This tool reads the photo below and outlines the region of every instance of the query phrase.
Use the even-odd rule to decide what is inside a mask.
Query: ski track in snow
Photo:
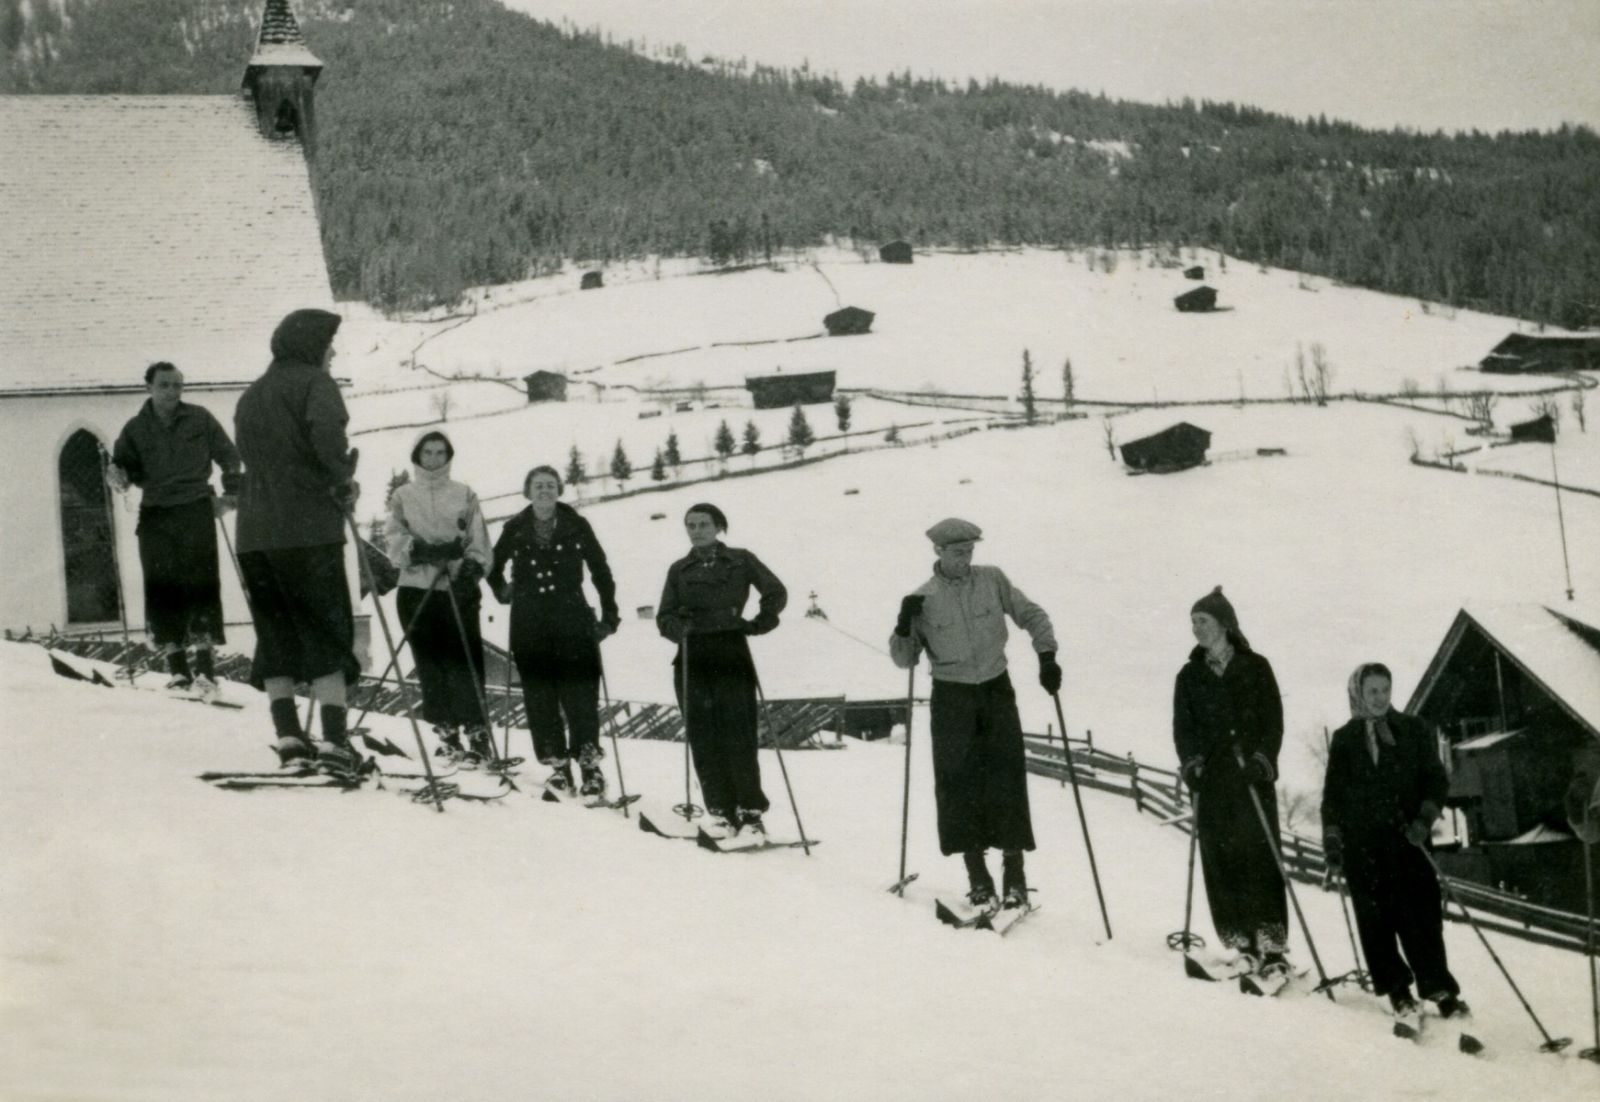
[[[545,805],[528,793],[437,813],[392,793],[220,792],[192,778],[204,770],[267,768],[270,720],[259,696],[230,685],[244,711],[220,711],[57,679],[39,647],[0,644],[8,789],[0,813],[0,1099],[667,1098],[1231,1098],[1594,1098],[1594,1068],[1533,1052],[1538,1036],[1466,926],[1447,926],[1451,957],[1492,1057],[1472,1062],[1439,1042],[1401,1045],[1368,997],[1256,999],[1186,979],[1163,939],[1181,923],[1186,838],[1102,793],[1085,792],[1116,940],[1103,938],[1068,789],[1030,779],[1039,849],[1028,870],[1044,909],[1005,940],[936,923],[933,894],[963,887],[959,860],[937,855],[924,713],[915,730],[909,897],[896,900],[902,750],[880,744],[785,756],[816,853],[714,854],[645,835],[618,813]],[[1565,582],[1548,488],[1411,467],[1409,445],[1466,447],[1465,423],[1380,405],[1151,409],[1111,419],[1118,443],[1185,419],[1214,433],[1209,467],[1132,479],[1107,455],[1100,417],[841,458],[805,468],[584,506],[616,570],[624,627],[604,648],[613,698],[670,701],[670,647],[635,610],[656,604],[667,565],[686,550],[679,518],[692,501],[713,500],[730,515],[729,543],[754,549],[791,590],[782,627],[752,643],[767,694],[903,698],[907,680],[882,653],[899,601],[930,569],[925,527],[953,513],[985,527],[978,561],[999,564],[1056,622],[1071,732],[1154,764],[1170,763],[1171,682],[1190,647],[1189,604],[1220,583],[1284,689],[1286,784],[1315,789],[1321,726],[1343,722],[1345,675],[1359,661],[1387,661],[1403,703],[1463,602],[1561,601]],[[1296,343],[1326,345],[1339,391],[1427,387],[1525,389],[1549,382],[1460,372],[1515,326],[1507,318],[1422,313],[1416,303],[1238,264],[1208,274],[1234,312],[1196,318],[1170,308],[1186,280],[1124,259],[1112,276],[1053,252],[920,257],[910,269],[826,257],[822,267],[687,279],[683,265],[608,269],[606,290],[578,295],[572,274],[487,293],[520,301],[428,341],[417,358],[439,372],[569,370],[608,384],[739,385],[746,373],[836,367],[841,386],[1015,393],[1023,346],[1032,351],[1041,397],[1059,396],[1061,358],[1071,355],[1080,399],[1279,398]],[[457,475],[486,496],[514,492],[529,465],[605,455],[620,437],[640,468],[674,428],[688,457],[707,453],[717,421],[758,420],[766,444],[780,441],[790,412],[717,407],[641,420],[636,399],[530,406],[501,383],[439,383],[403,361],[438,324],[387,322],[354,305],[340,340],[354,381],[353,430],[434,418],[433,393],[452,392],[452,419]],[[1580,956],[1491,936],[1547,1026],[1587,1045],[1588,991]],[[682,744],[624,743],[627,780],[656,807],[682,799]],[[1563,499],[1575,589],[1591,603],[1600,584],[1600,499]],[[727,349],[712,343],[804,335],[845,302],[880,312],[871,337]],[[418,429],[358,435],[369,518],[388,471],[402,469]],[[1336,896],[1299,889],[1330,972],[1351,967]],[[1013,630],[1010,657],[1027,730],[1055,723],[1024,637]],[[1563,476],[1594,487],[1600,447],[1569,420],[1558,450]],[[972,415],[860,399],[856,429]],[[1544,477],[1549,450],[1517,445],[1473,462]],[[794,832],[775,758],[762,753],[774,835]],[[375,732],[411,747],[404,720],[372,716]],[[1500,425],[1527,415],[1529,399],[1506,395],[1495,412]],[[508,616],[489,599],[484,635],[503,644]],[[833,432],[832,410],[811,406],[813,429]],[[682,348],[690,352],[618,366],[623,357]],[[828,621],[803,617],[813,592]],[[1200,895],[1195,928],[1211,936]]]
[[[1466,927],[1448,926],[1450,952],[1493,1058],[1472,1062],[1439,1044],[1401,1045],[1371,998],[1341,990],[1339,1008],[1312,997],[1259,1000],[1187,979],[1163,937],[1180,924],[1186,840],[1113,797],[1084,793],[1116,937],[1104,945],[1068,788],[1035,777],[1030,784],[1039,847],[1028,868],[1044,909],[1008,939],[942,927],[933,917],[933,893],[961,889],[960,862],[937,855],[925,725],[914,730],[910,870],[922,873],[903,902],[883,890],[896,877],[903,749],[879,744],[785,755],[815,853],[717,854],[645,835],[618,813],[543,804],[531,793],[488,806],[451,804],[443,815],[390,793],[220,792],[192,778],[203,769],[261,766],[269,720],[260,699],[235,686],[246,710],[225,712],[55,678],[38,647],[0,644],[10,778],[0,829],[8,843],[0,910],[4,1002],[0,1006],[0,1096],[8,1099],[705,1098],[962,1098],[991,1091],[1007,1097],[1278,1098],[1291,1082],[1297,1097],[1593,1098],[1594,1068],[1534,1053],[1535,1034]],[[1581,957],[1500,938],[1497,946],[1550,1029],[1572,1033],[1588,1021]],[[681,746],[623,743],[629,786],[657,804],[681,798]],[[1325,964],[1335,972],[1349,967],[1336,896],[1300,888]],[[795,836],[774,756],[761,754],[774,836]],[[404,721],[377,716],[376,732],[410,745]],[[1198,897],[1196,929],[1210,934]]]

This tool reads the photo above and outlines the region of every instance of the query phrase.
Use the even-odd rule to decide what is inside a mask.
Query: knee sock
[[[210,680],[215,680],[214,651],[210,646],[196,648],[194,659],[194,671],[196,675],[205,677]]]
[[[304,733],[301,727],[294,698],[289,697],[271,700],[269,706],[276,734],[281,738],[289,737],[304,738]]]
[[[324,740],[338,745],[349,740],[346,730],[346,709],[343,705],[324,704],[319,707]]]
[[[166,656],[169,671],[173,676],[187,678],[191,676],[186,650],[180,647],[168,652]]]

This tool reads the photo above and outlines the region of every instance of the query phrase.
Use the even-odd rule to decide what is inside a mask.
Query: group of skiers
[[[215,519],[237,502],[237,561],[257,635],[251,682],[267,693],[280,762],[354,771],[361,763],[346,727],[345,690],[358,677],[344,548],[357,492],[344,403],[330,372],[338,315],[299,309],[281,320],[271,340],[272,363],[238,400],[234,446],[210,413],[181,401],[182,375],[171,363],[153,364],[145,376],[151,397],[116,442],[110,478],[143,487],[138,533],[150,632],[167,659],[174,688],[214,692],[213,647],[223,641]],[[523,483],[528,506],[506,522],[492,548],[478,495],[450,476],[455,447],[444,432],[427,431],[414,444],[410,478],[390,495],[384,539],[400,574],[397,605],[440,752],[471,762],[497,760],[485,704],[480,588],[511,607],[510,646],[522,684],[533,748],[555,789],[577,786],[586,796],[605,793],[598,719],[602,642],[619,628],[615,581],[593,526],[561,499],[563,479],[551,466],[534,466]],[[1051,620],[997,567],[972,562],[981,529],[950,517],[926,530],[936,556],[931,576],[902,600],[889,645],[894,663],[909,670],[925,652],[932,672],[931,734],[940,849],[965,860],[971,907],[1028,907],[1024,854],[1034,849],[1020,718],[1005,655],[1008,617],[1031,637],[1040,687],[1054,698],[1063,684]],[[1285,887],[1276,852],[1276,775],[1284,722],[1271,663],[1251,648],[1221,587],[1195,601],[1189,618],[1196,643],[1174,684],[1173,735],[1184,781],[1193,792],[1196,835],[1213,922],[1221,940],[1262,976],[1288,971]],[[1429,732],[1390,705],[1391,675],[1371,662],[1349,678],[1352,718],[1332,738],[1322,811],[1328,864],[1348,882],[1374,988],[1401,1011],[1414,1007],[1412,984],[1446,1016],[1466,1012],[1445,960],[1439,883],[1423,851],[1445,798],[1446,778]],[[757,756],[758,680],[747,639],[776,629],[788,598],[784,585],[753,553],[723,543],[729,520],[717,506],[701,502],[685,511],[688,554],[670,564],[655,619],[660,634],[675,644],[673,683],[709,819],[731,832],[761,832],[767,807]],[[309,737],[293,704],[296,685],[307,685],[319,708],[320,740]],[[999,893],[986,860],[990,848],[1003,855]],[[601,601],[598,616],[583,593],[585,574]],[[209,486],[212,463],[223,470],[220,497]]]

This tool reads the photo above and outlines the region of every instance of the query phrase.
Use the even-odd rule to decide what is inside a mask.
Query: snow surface
[[[491,806],[449,805],[444,815],[389,792],[220,792],[192,778],[204,769],[261,767],[269,721],[260,697],[235,689],[246,708],[236,713],[57,678],[39,647],[0,643],[0,689],[11,707],[4,740],[11,773],[0,816],[7,857],[0,869],[0,1096],[9,1100],[108,1099],[773,1098],[777,1099],[1108,1098],[1594,1098],[1593,1066],[1535,1052],[1538,1037],[1466,927],[1448,927],[1450,955],[1492,1056],[1478,1061],[1456,1054],[1442,1036],[1417,1047],[1392,1038],[1374,1000],[1356,993],[1265,1001],[1186,979],[1164,936],[1181,925],[1186,839],[1110,795],[1084,794],[1116,938],[1103,943],[1069,790],[1035,777],[1029,784],[1040,848],[1028,865],[1042,909],[1005,940],[936,923],[933,893],[960,888],[959,862],[937,855],[925,724],[914,730],[909,869],[921,873],[903,901],[884,891],[897,875],[902,750],[878,744],[784,756],[815,850],[720,856],[644,834],[617,813],[547,805],[521,794]],[[1497,938],[1498,949],[1548,1028],[1586,1043],[1587,987],[1578,955]],[[624,743],[627,782],[659,804],[677,798],[683,775],[680,746]],[[1326,968],[1350,967],[1336,896],[1300,890]],[[775,758],[762,753],[774,836],[796,836]],[[376,731],[410,746],[405,721],[375,716]],[[1210,934],[1198,899],[1196,929]]]

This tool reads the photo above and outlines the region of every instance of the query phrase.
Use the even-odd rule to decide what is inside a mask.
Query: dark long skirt
[[[931,728],[940,851],[947,855],[995,848],[1004,851],[1035,849],[1026,780],[1025,755],[1015,696],[1008,674],[975,685],[934,679],[931,700]]]
[[[1207,770],[1198,797],[1198,841],[1207,898],[1216,934],[1225,946],[1259,955],[1284,951],[1287,943],[1287,900],[1273,850],[1250,797],[1250,787],[1232,762],[1220,762]],[[1268,823],[1277,823],[1276,797],[1269,786],[1257,786]]]
[[[145,617],[152,639],[158,645],[210,645],[224,642],[215,515],[209,498],[182,505],[144,507],[140,509],[137,534],[144,583]]]
[[[1448,968],[1443,933],[1442,899],[1440,885],[1424,854],[1397,834],[1393,843],[1365,851],[1353,850],[1346,853],[1345,868],[1363,952],[1375,994],[1384,995],[1409,988],[1414,979],[1418,993],[1426,998],[1459,994],[1460,987]]]
[[[754,666],[745,636],[735,631],[688,635],[684,645],[688,652],[688,693],[685,701],[682,647],[673,663],[675,692],[684,715],[691,754],[708,812],[727,816],[739,810],[767,811],[770,804],[762,789],[758,756],[758,712]]]
[[[409,641],[423,695],[422,717],[431,724],[443,726],[466,726],[484,723],[481,694],[484,684],[484,662],[480,623],[480,600],[474,595],[458,604],[462,623],[459,628],[446,591],[404,586],[397,591],[397,609],[401,624],[412,626]],[[461,640],[464,627],[466,640]]]
[[[267,678],[285,677],[304,683],[342,670],[347,683],[355,683],[361,672],[353,654],[354,624],[344,564],[344,544],[330,544],[307,547],[246,552],[239,556],[257,635],[251,682],[260,689]]]

